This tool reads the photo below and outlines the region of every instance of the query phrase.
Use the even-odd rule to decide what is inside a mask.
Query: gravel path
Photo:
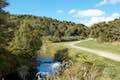
[[[92,39],[86,39],[88,40],[84,40],[71,42],[66,43],[66,46],[80,50],[82,50],[95,54],[99,56],[101,56],[112,60],[120,62],[120,55],[119,55],[115,53],[108,52],[94,49],[86,48],[87,47],[77,46],[76,44],[90,40]]]

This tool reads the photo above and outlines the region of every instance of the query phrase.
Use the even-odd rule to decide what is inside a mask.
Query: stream
[[[51,57],[38,57],[36,61],[38,62],[37,67],[37,74],[41,77],[39,78],[44,78],[45,76],[52,77],[53,77],[60,74],[61,68],[61,63],[59,62],[55,62],[53,58]]]
[[[6,75],[2,75],[4,76],[0,78],[0,80],[47,80],[45,79],[47,75],[48,79],[49,77],[53,77],[59,75],[61,70],[61,64],[62,66],[61,62],[54,61],[53,57],[35,57],[34,61],[32,62],[31,62],[33,67],[29,68],[31,67],[26,65],[27,64],[23,65],[17,69],[16,68],[17,71],[16,72],[12,72]]]

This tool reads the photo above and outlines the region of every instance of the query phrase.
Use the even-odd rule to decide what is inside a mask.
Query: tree
[[[120,41],[120,19],[116,19],[107,23],[103,22],[95,24],[91,27],[91,37],[96,38],[100,41],[107,42]]]
[[[7,0],[0,0],[0,28],[1,32],[0,30],[1,33],[3,27],[4,27],[7,22],[7,19],[8,13],[6,13],[3,9],[9,4],[5,1]]]
[[[6,41],[6,36],[7,38],[6,34],[8,30],[7,26],[8,22],[7,21],[8,13],[3,10],[8,4],[6,1],[7,0],[0,0],[0,53],[5,53],[6,52],[5,47],[7,42]]]
[[[16,26],[16,28],[20,28],[17,26],[23,24],[23,21],[26,20],[30,20],[32,25],[36,24],[35,25],[37,24],[41,26],[41,32],[43,35],[44,36],[49,36],[51,41],[56,42],[62,41],[73,40],[71,37],[75,38],[74,39],[78,37],[79,35],[79,37],[84,39],[88,37],[89,33],[89,28],[86,26],[82,24],[76,24],[72,22],[64,21],[58,21],[58,20],[46,17],[39,17],[31,15],[11,15],[10,20],[12,23],[13,21]],[[66,37],[67,37],[67,39],[63,39]],[[77,38],[76,40],[78,40]]]
[[[40,26],[36,25],[34,25],[30,24],[30,21],[24,21],[22,25],[20,26],[19,31],[18,29],[15,33],[15,37],[13,41],[12,40],[11,44],[9,48],[12,53],[18,55],[26,57],[30,57],[34,55],[35,55],[36,51],[39,50],[42,44],[41,39]]]

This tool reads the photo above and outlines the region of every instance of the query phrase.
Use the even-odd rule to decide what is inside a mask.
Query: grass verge
[[[76,45],[88,48],[95,49],[99,50],[106,51],[114,53],[116,53],[120,54],[120,45],[113,45],[110,43],[104,43],[98,42],[94,40],[90,40],[88,41],[82,42]]]

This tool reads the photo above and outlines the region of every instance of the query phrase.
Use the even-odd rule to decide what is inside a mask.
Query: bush
[[[70,56],[69,58],[69,53],[67,48],[60,50],[58,50],[54,56],[54,60],[57,61],[63,62],[64,61],[69,60]]]

